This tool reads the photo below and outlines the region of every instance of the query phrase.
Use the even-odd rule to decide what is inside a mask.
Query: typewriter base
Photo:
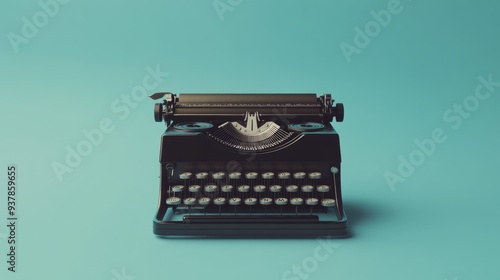
[[[159,216],[155,217],[153,224],[153,228],[154,234],[161,236],[198,236],[215,237],[219,236],[230,237],[315,237],[319,236],[342,237],[347,237],[347,220],[345,216],[340,221],[319,221],[317,216],[307,214],[278,216],[268,215],[235,215],[222,216],[214,214],[208,215],[188,215],[184,216],[183,221],[166,221],[157,219]]]

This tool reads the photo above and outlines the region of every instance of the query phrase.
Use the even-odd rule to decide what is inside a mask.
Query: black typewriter
[[[339,137],[331,124],[334,118],[339,122],[343,121],[344,109],[341,103],[335,103],[330,94],[317,95],[313,94],[183,94],[176,95],[168,92],[160,92],[149,96],[156,100],[163,99],[161,103],[155,104],[154,117],[157,122],[165,122],[167,128],[161,137],[160,156],[160,188],[158,208],[154,221],[154,234],[161,236],[323,236],[346,236],[346,217],[342,205],[340,167],[341,159]]]

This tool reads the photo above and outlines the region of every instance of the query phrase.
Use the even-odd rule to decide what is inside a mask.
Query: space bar
[[[183,217],[184,223],[218,223],[216,224],[225,223],[315,223],[319,221],[318,215],[290,215],[280,216],[258,215],[195,215],[187,215]]]

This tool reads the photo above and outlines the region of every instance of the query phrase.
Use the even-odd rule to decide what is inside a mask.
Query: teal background
[[[387,9],[388,1],[308,1],[220,0],[232,9],[219,18],[212,1],[72,1],[59,7],[59,12],[16,52],[8,39],[9,33],[21,34],[23,16],[29,19],[42,10],[38,1],[1,1],[0,9],[0,180],[2,187],[0,193],[0,279],[115,279],[302,279],[285,272],[313,257],[319,242],[314,239],[182,239],[166,240],[152,235],[152,220],[157,201],[159,139],[165,126],[152,120],[153,101],[141,98],[126,117],[110,108],[122,95],[130,97],[134,87],[141,85],[148,66],[169,73],[154,89],[147,91],[198,92],[329,92],[347,107],[345,122],[333,124],[341,136],[343,159],[343,193],[353,238],[336,240],[336,248],[307,275],[308,279],[491,279],[500,277],[499,177],[498,172],[500,86],[455,130],[443,118],[443,113],[473,94],[480,75],[500,82],[500,38],[498,34],[500,1],[401,1],[402,11],[348,62],[339,46],[343,42],[353,44],[356,25],[362,29],[373,17],[369,12]],[[6,261],[6,166],[12,163],[18,166],[18,273],[8,272]],[[434,128],[443,128],[447,137],[414,173],[391,189],[384,176],[387,170],[396,174],[400,156],[407,158],[417,147],[413,141],[431,137]],[[69,173],[58,180],[52,166],[53,162],[64,163],[68,146],[74,148],[85,138],[81,131],[96,129],[102,119],[110,119],[114,129]]]

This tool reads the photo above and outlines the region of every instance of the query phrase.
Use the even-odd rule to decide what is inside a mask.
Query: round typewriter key
[[[205,189],[205,192],[216,192],[218,187],[215,185],[206,185],[204,189]]]
[[[241,173],[239,172],[233,172],[229,173],[229,178],[232,179],[240,179],[241,177]]]
[[[305,185],[301,187],[302,192],[307,192],[305,193],[311,192],[315,189],[314,188],[312,185]]]
[[[181,192],[184,188],[184,186],[182,185],[175,185],[172,187],[172,191],[175,192]]]
[[[179,205],[181,201],[181,199],[177,197],[170,197],[166,199],[166,203],[169,205]]]
[[[290,185],[286,187],[286,191],[289,192],[297,192],[298,190],[298,186],[294,185]]]
[[[218,180],[223,179],[225,177],[225,173],[223,172],[216,172],[212,174],[213,179]]]
[[[203,197],[199,199],[198,198],[198,202],[199,204],[205,206],[203,205],[208,205],[210,203],[211,199],[207,197]]]
[[[335,206],[335,200],[333,199],[323,199],[321,202],[322,205],[326,207],[331,207]]]
[[[184,173],[180,173],[179,176],[180,179],[191,179],[192,175],[192,173],[190,172],[182,172]]]
[[[314,206],[318,204],[319,200],[316,198],[307,198],[306,200],[306,204],[312,206]]]
[[[258,173],[256,172],[249,172],[245,174],[245,177],[248,179],[256,179],[258,177]]]
[[[288,199],[286,198],[278,198],[276,199],[275,200],[275,204],[278,205],[282,206],[287,204],[288,203]]]
[[[196,199],[192,197],[188,197],[190,198],[185,198],[183,201],[184,204],[187,205],[194,205],[196,203]]]
[[[197,185],[191,185],[188,187],[189,191],[190,192],[196,193],[194,192],[199,192],[201,188],[201,186]]]
[[[257,203],[257,199],[255,198],[246,198],[244,201],[245,204],[248,205],[255,205]]]
[[[303,201],[303,199],[301,198],[292,198],[290,201],[291,204],[294,205],[299,206],[297,205],[302,205]]]
[[[268,206],[266,205],[271,205],[273,201],[271,198],[263,198],[261,199],[260,200],[260,204],[263,205]]]
[[[208,173],[206,172],[200,172],[195,175],[197,179],[206,179],[208,177]]]
[[[250,190],[250,186],[246,185],[240,185],[242,186],[238,186],[238,191],[241,192],[248,192]]]
[[[288,172],[281,172],[279,173],[278,174],[278,178],[281,179],[289,179],[291,174]]]
[[[280,192],[282,188],[282,186],[278,185],[271,185],[273,186],[269,186],[271,187],[269,188],[271,192]]]
[[[239,198],[230,198],[229,200],[229,204],[232,205],[236,206],[241,204],[241,199]]]
[[[224,185],[221,187],[221,191],[224,192],[231,192],[233,190],[233,186],[231,185]]]
[[[317,186],[317,191],[320,192],[328,192],[330,189],[331,188],[327,185],[319,185],[321,186]]]
[[[217,205],[224,205],[226,201],[226,199],[222,197],[218,197],[214,199],[214,204]]]
[[[264,185],[258,185],[254,186],[254,191],[257,192],[265,192],[266,188],[266,186]]]
[[[304,179],[306,175],[306,173],[304,172],[297,172],[293,174],[293,177],[296,179]]]
[[[311,179],[321,179],[321,173],[319,172],[312,172],[308,174],[308,177]]]
[[[337,167],[333,166],[333,168],[332,166],[330,170],[333,174],[337,174],[339,171],[339,169]]]
[[[274,177],[274,173],[272,172],[265,172],[262,174],[262,178],[265,179],[273,179]]]

